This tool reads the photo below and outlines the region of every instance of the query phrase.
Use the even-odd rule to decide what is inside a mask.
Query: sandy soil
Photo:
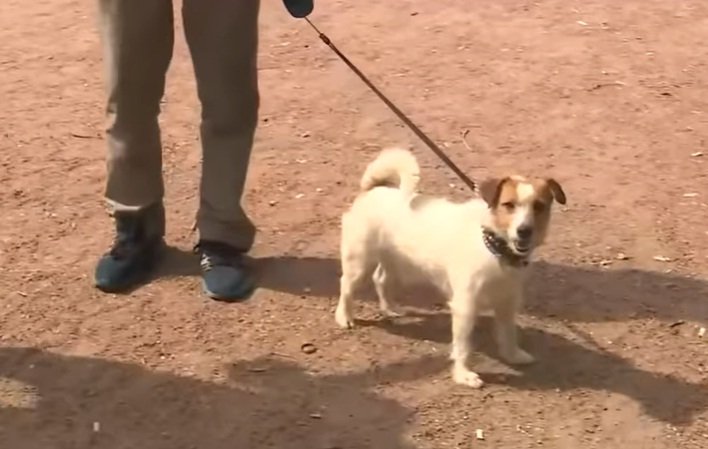
[[[479,370],[490,385],[478,392],[451,384],[446,357],[450,319],[438,304],[422,317],[383,321],[371,300],[361,302],[363,325],[349,332],[337,329],[332,317],[337,293],[338,217],[352,198],[363,166],[383,145],[413,145],[421,159],[426,192],[463,199],[467,193],[459,182],[312,33],[305,23],[289,18],[279,1],[264,1],[262,14],[261,77],[263,107],[246,202],[260,230],[255,255],[263,285],[251,301],[236,305],[213,303],[200,294],[197,262],[190,253],[200,158],[197,130],[199,113],[188,52],[179,34],[163,115],[170,253],[156,281],[126,296],[102,295],[90,286],[94,261],[110,243],[113,229],[102,203],[104,164],[102,63],[92,2],[74,0],[8,1],[0,2],[0,293],[0,446],[13,449],[56,448],[288,448],[299,449],[582,448],[667,449],[708,447],[708,337],[699,337],[699,327],[708,325],[708,119],[708,5],[698,0],[470,1],[319,1],[313,18],[361,68],[451,154],[473,179],[510,171],[556,176],[564,185],[570,203],[555,216],[554,232],[534,271],[522,324],[523,344],[540,359],[532,368],[517,372],[497,361],[487,321],[480,326]],[[316,353],[301,352],[303,343],[315,344]],[[469,149],[459,136],[468,129]],[[475,429],[483,429],[485,440],[476,440]]]

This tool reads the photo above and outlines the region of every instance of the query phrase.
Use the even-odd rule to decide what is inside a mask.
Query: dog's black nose
[[[525,240],[529,239],[532,235],[533,233],[533,229],[531,226],[523,225],[524,226],[520,226],[517,230],[517,235],[521,240]]]

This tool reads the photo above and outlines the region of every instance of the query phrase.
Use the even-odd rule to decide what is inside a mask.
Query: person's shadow
[[[3,447],[15,449],[69,448],[74,449],[94,447],[103,449],[124,448],[176,449],[205,448],[211,449],[256,448],[300,449],[307,448],[348,448],[415,449],[414,445],[404,437],[405,426],[413,412],[395,401],[377,396],[370,389],[381,383],[415,380],[436,374],[447,366],[442,358],[426,358],[351,374],[317,376],[309,373],[293,362],[276,358],[236,362],[227,369],[229,376],[225,382],[217,383],[153,371],[140,366],[101,359],[66,356],[29,348],[0,348],[0,439]]]
[[[554,319],[559,325],[574,329],[573,322],[621,321],[644,317],[652,317],[672,322],[693,321],[708,322],[708,286],[703,281],[637,270],[611,270],[589,269],[539,262],[534,265],[527,296],[526,312],[538,317]],[[673,424],[687,423],[708,407],[708,383],[690,383],[676,376],[658,374],[638,368],[627,360],[587,343],[587,338],[575,328],[576,335],[586,342],[575,342],[558,332],[527,327],[522,333],[523,342],[540,360],[519,375],[502,378],[491,373],[482,376],[487,380],[528,390],[566,390],[586,388],[620,393],[636,400],[651,416]],[[258,260],[262,288],[291,293],[311,295],[335,299],[338,294],[339,261],[327,258],[273,258]],[[437,308],[437,312],[421,313],[414,319],[359,321],[363,326],[375,326],[406,338],[449,343],[450,327],[449,315]],[[488,320],[481,320],[478,333],[482,352],[494,355],[495,351],[487,339],[491,332]],[[408,302],[431,304],[430,291],[418,289],[418,294],[410,296]],[[441,297],[431,299],[439,306],[444,302]],[[697,363],[704,363],[708,369],[708,359]]]

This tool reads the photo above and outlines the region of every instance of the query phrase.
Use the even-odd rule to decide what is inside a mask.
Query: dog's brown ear
[[[483,181],[478,187],[478,191],[480,196],[487,204],[491,209],[497,206],[503,185],[508,178],[491,178]]]
[[[546,182],[555,200],[556,201],[564,206],[566,203],[566,196],[560,184],[556,180],[552,178],[547,178]]]

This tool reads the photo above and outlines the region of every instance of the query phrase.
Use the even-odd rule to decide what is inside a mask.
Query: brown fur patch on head
[[[482,182],[479,187],[479,194],[486,203],[492,212],[492,224],[494,228],[505,234],[511,223],[513,216],[513,209],[502,205],[516,202],[517,186],[519,180],[513,177],[504,177],[502,178],[491,178]]]
[[[492,178],[484,180],[479,186],[478,190],[480,195],[490,208],[496,208],[499,202],[499,199],[503,186],[507,182],[512,180],[508,176],[503,178]]]
[[[529,179],[519,176],[510,176],[503,178],[497,178],[486,181],[480,185],[480,194],[492,211],[492,224],[500,234],[512,238],[521,226],[531,228],[533,233],[535,246],[540,245],[544,241],[551,214],[551,207],[554,200],[565,205],[566,197],[559,183],[551,178],[545,179]]]
[[[512,177],[506,177],[499,186],[496,201],[492,207],[494,213],[493,217],[495,227],[506,231],[512,223],[516,207],[519,201],[518,190],[520,179]]]
[[[566,205],[566,196],[560,184],[555,179],[551,178],[545,179],[546,186],[552,193],[555,200],[562,205]]]
[[[543,202],[550,208],[554,200],[555,201],[562,205],[566,205],[566,196],[560,184],[552,178],[547,178],[545,179],[537,179],[532,182],[533,187],[536,193],[537,199]]]
[[[542,244],[545,239],[551,216],[552,205],[555,200],[560,204],[566,204],[566,195],[559,183],[550,177],[545,179],[538,179],[533,181],[534,190],[535,194],[533,199],[534,203],[534,225],[537,245]]]

